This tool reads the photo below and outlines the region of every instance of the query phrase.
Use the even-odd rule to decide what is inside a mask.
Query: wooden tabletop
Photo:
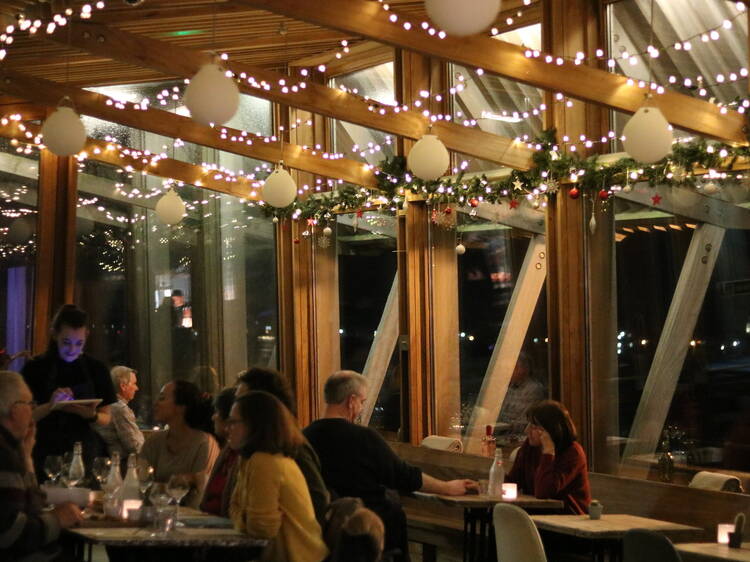
[[[727,544],[709,543],[683,543],[675,545],[684,562],[710,562],[725,561],[750,562],[750,543],[743,543],[740,549],[730,548]]]
[[[232,529],[180,528],[164,535],[152,536],[152,529],[141,527],[109,528],[90,527],[88,528],[72,528],[68,530],[72,534],[89,542],[112,546],[121,546],[140,547],[149,546],[198,548],[199,547],[226,547],[263,548],[268,542],[264,540],[255,539]]]
[[[418,492],[414,492],[414,496],[419,499],[429,501],[435,501],[447,506],[456,507],[461,507],[466,509],[475,508],[490,508],[499,503],[511,503],[525,509],[563,510],[563,501],[552,499],[538,499],[533,496],[519,494],[515,500],[507,500],[497,496],[492,496],[477,494],[473,494],[461,496],[450,496]]]
[[[600,520],[591,520],[588,515],[532,515],[531,518],[539,529],[590,539],[621,539],[627,531],[634,529],[645,529],[661,533],[671,538],[682,539],[696,538],[705,531],[701,528],[670,522],[624,514],[604,514]]]

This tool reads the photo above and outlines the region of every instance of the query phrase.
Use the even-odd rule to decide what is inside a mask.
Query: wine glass
[[[99,483],[100,487],[102,487],[109,473],[110,469],[111,462],[108,457],[96,457],[93,462],[92,467],[92,473],[96,479]]]
[[[148,491],[154,481],[154,469],[148,462],[140,461],[137,465],[137,472],[139,483],[139,488],[141,495],[145,498]]]
[[[167,491],[172,498],[176,501],[177,507],[176,518],[179,518],[179,509],[180,501],[187,495],[190,490],[190,484],[188,480],[185,476],[176,474],[171,476],[167,484]]]
[[[63,460],[62,456],[56,455],[50,455],[45,458],[44,467],[45,472],[50,479],[53,483],[57,484],[59,478],[63,470]]]

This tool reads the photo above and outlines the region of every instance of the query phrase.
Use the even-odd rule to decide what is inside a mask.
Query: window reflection
[[[4,368],[20,370],[24,359],[17,359],[9,363],[12,356],[31,347],[31,331],[33,315],[33,293],[36,256],[36,241],[38,182],[38,151],[0,138],[0,360],[5,364]]]

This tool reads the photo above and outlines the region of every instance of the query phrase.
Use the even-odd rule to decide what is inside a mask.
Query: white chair
[[[710,490],[741,493],[743,491],[740,479],[732,475],[707,471],[700,471],[694,475],[689,484],[689,487],[694,488]]]
[[[543,562],[547,561],[540,535],[530,516],[522,509],[514,505],[499,502],[494,508],[493,517],[498,562]]]

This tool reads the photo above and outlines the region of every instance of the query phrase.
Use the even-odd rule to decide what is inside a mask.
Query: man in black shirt
[[[476,489],[476,483],[470,480],[443,481],[423,473],[419,468],[409,465],[396,455],[377,431],[354,423],[362,411],[367,392],[367,379],[354,371],[340,371],[330,376],[325,385],[324,394],[326,405],[324,417],[314,422],[303,431],[305,435],[319,456],[324,480],[329,489],[340,497],[358,497],[382,518],[386,529],[385,550],[400,549],[401,555],[400,560],[408,560],[408,546],[405,515],[400,505],[388,497],[387,490],[394,490],[407,494],[418,490],[447,495],[462,495],[472,489]]]

